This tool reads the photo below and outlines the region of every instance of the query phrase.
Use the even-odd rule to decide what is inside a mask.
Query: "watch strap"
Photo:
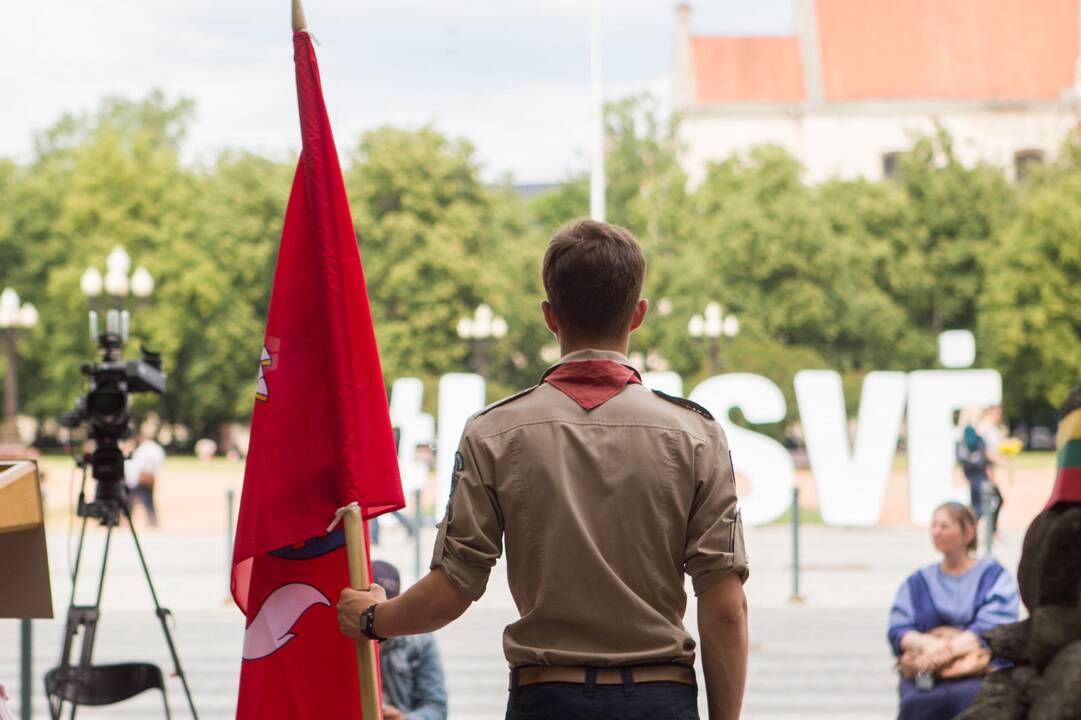
[[[387,639],[378,635],[374,631],[375,610],[378,603],[371,605],[362,612],[360,618],[359,626],[361,633],[371,640],[382,642]]]

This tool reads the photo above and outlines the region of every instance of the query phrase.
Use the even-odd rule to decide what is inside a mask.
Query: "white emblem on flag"
[[[265,401],[268,399],[268,387],[267,385],[263,366],[260,365],[255,395],[258,400]]]
[[[267,656],[275,652],[296,636],[290,631],[303,614],[311,607],[318,605],[330,607],[331,603],[317,588],[305,583],[289,583],[274,590],[266,599],[246,629],[244,635],[243,660],[256,660]]]
[[[266,378],[265,371],[276,369],[277,352],[271,353],[266,344],[262,348],[260,363],[255,394],[257,400],[263,401],[267,401],[269,396],[269,390]],[[268,337],[267,341],[271,348],[278,350],[280,343],[276,338]]]

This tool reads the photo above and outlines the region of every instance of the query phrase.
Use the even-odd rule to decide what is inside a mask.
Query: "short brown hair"
[[[561,325],[572,335],[581,338],[617,338],[626,332],[643,287],[646,265],[645,258],[637,241],[631,232],[623,227],[587,219],[579,219],[566,224],[556,232],[549,243],[543,262],[542,278],[548,299]]]
[[[951,501],[942,504],[935,509],[935,514],[939,511],[944,511],[954,521],[958,524],[964,534],[968,528],[972,528],[973,532],[972,540],[968,544],[968,550],[975,551],[978,546],[977,518],[971,508],[960,503]]]

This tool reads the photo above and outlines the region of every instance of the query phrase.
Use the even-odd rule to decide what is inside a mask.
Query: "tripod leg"
[[[198,716],[187,679],[181,667],[180,661],[171,632],[168,626],[167,619],[170,614],[169,610],[164,608],[160,605],[144,555],[134,526],[132,522],[130,509],[125,505],[123,509],[124,516],[127,518],[128,524],[155,608],[156,615],[159,619],[174,666],[174,671],[181,681],[193,719],[198,720]],[[166,700],[166,710],[168,718],[168,705]]]
[[[59,667],[65,669],[69,667],[75,637],[78,633],[79,625],[72,622],[73,610],[76,605],[77,583],[85,542],[88,518],[84,516],[82,520],[75,560],[71,575],[71,593],[65,631],[65,635]],[[50,717],[54,720],[60,720],[63,713],[64,700],[59,695],[55,697],[48,695]],[[71,711],[72,718],[74,717],[75,707],[73,704]],[[87,637],[84,633],[84,653]],[[103,575],[106,557],[103,557]],[[100,605],[100,586],[98,596]],[[105,552],[107,557],[108,543]]]

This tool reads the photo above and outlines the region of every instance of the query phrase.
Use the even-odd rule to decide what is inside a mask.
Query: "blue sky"
[[[487,179],[510,173],[517,182],[553,181],[585,166],[589,137],[589,0],[306,0],[308,23],[317,39],[325,93],[340,150],[345,153],[362,131],[387,124],[416,127],[428,124],[473,143]],[[287,0],[186,0],[180,3],[163,0],[34,0],[9,8],[0,40],[14,59],[0,67],[0,84],[7,100],[0,112],[0,156],[27,159],[34,131],[47,127],[64,112],[90,110],[103,95],[139,96],[154,88],[197,100],[197,115],[187,147],[189,161],[207,161],[220,149],[231,146],[286,157],[298,146]],[[655,0],[603,0],[605,97],[612,98],[646,90],[667,97],[675,3]],[[701,0],[692,4],[696,34],[778,34],[791,32],[792,0]]]

